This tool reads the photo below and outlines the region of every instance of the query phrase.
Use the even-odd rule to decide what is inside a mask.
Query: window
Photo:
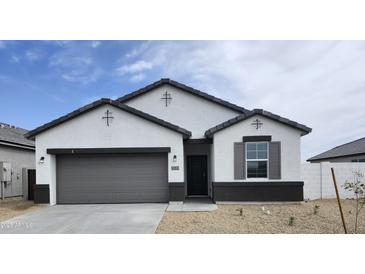
[[[268,170],[268,143],[266,142],[250,142],[246,143],[246,156],[247,178],[267,178]]]

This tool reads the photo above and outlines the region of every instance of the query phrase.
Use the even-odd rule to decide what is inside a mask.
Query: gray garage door
[[[147,202],[168,202],[168,183],[167,160],[167,154],[117,154],[57,155],[57,203],[61,204],[88,203],[124,203]]]

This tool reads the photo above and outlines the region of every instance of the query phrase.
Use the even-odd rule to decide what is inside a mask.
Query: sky
[[[365,42],[361,41],[0,41],[0,121],[28,129],[32,129],[102,97],[114,99],[163,78],[170,78],[249,109],[261,108],[311,127],[314,131],[302,138],[302,161],[333,147],[365,136]]]

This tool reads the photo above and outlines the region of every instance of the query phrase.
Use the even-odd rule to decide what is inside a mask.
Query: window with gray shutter
[[[234,143],[234,179],[258,178],[281,179],[281,142],[277,141],[271,142],[271,136],[243,136],[243,143]]]
[[[273,142],[270,142],[269,145],[269,179],[281,179],[281,143],[277,141]]]

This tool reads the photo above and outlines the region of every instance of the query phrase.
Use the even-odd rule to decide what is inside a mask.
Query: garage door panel
[[[57,203],[121,203],[144,202],[168,202],[167,154],[116,154],[112,155],[100,154],[93,155],[63,155],[57,156]]]

